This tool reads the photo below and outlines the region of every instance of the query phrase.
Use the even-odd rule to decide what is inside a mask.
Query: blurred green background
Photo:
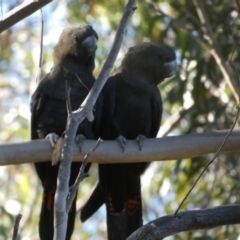
[[[183,0],[147,0],[138,2],[138,7],[126,31],[122,47],[115,65],[117,67],[127,49],[135,44],[145,41],[162,42],[171,46],[176,50],[179,67],[177,74],[173,78],[165,80],[159,87],[163,98],[164,110],[162,124],[159,135],[178,135],[216,130],[229,129],[232,125],[237,113],[237,103],[226,79],[230,78],[237,92],[239,88],[237,73],[240,69],[239,62],[240,58],[238,49],[240,20],[236,1],[222,0],[191,1]],[[40,12],[37,12],[0,34],[0,144],[26,141],[30,139],[29,126],[30,113],[29,108],[30,97],[37,85],[36,78],[40,52],[40,45],[41,23]],[[52,49],[64,27],[74,24],[91,24],[99,34],[99,40],[96,58],[96,68],[94,74],[97,77],[107,56],[124,9],[126,2],[121,0],[104,1],[100,0],[75,0],[65,1],[61,0],[52,2],[43,8],[44,20],[44,37],[43,62],[41,72],[41,79],[52,68]],[[20,226],[20,236],[21,240],[38,239],[38,217],[40,209],[42,189],[31,164],[0,167],[0,240],[11,239],[15,216],[19,213],[24,214]],[[184,161],[153,162],[142,177],[142,186],[144,210],[144,223],[167,214],[173,213],[205,165],[209,162],[213,155],[209,155],[191,159],[181,159]],[[183,206],[181,210],[200,209],[226,204],[232,204],[239,203],[240,169],[239,154],[234,153],[220,155],[203,176]],[[106,238],[105,210],[103,206],[93,217],[83,224],[79,220],[77,215],[73,240],[82,239],[101,240]],[[240,239],[239,226],[225,226],[206,231],[198,231],[179,234],[166,239],[202,239],[206,240],[221,239]],[[78,196],[78,209],[86,201],[97,179],[97,170],[96,165],[91,168],[91,176],[81,184]],[[23,2],[19,0],[8,1],[3,0],[0,3],[0,17]],[[236,70],[231,69],[229,62],[234,48],[236,48],[231,61]]]

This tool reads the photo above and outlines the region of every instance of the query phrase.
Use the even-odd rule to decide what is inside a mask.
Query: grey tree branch
[[[66,235],[68,216],[66,209],[66,200],[68,195],[69,189],[68,185],[70,176],[70,170],[72,159],[72,153],[75,140],[76,132],[78,127],[78,123],[71,118],[72,112],[68,118],[66,129],[66,133],[64,139],[63,149],[61,149],[61,155],[62,161],[60,164],[58,175],[57,183],[57,187],[54,199],[54,240],[64,240]]]
[[[25,2],[20,5],[7,13],[8,14],[5,14],[0,22],[0,33],[11,27],[13,25],[30,15],[38,10],[44,6],[52,1],[53,0],[32,0],[34,1]]]
[[[110,73],[116,59],[121,46],[122,41],[126,27],[133,14],[136,9],[136,6],[137,0],[129,0],[127,4],[119,26],[114,39],[113,45],[110,51],[107,59],[103,66],[103,67],[95,84],[83,103],[82,102],[82,107],[84,107],[87,112],[92,110],[93,107],[105,83]],[[79,109],[75,112],[81,112],[79,111],[85,112],[81,109]]]
[[[174,215],[168,215],[157,219],[143,226],[137,230],[126,239],[129,240],[141,240],[139,239],[157,240],[163,239],[166,237],[174,235],[174,234],[186,231],[197,230],[209,229],[220,226],[234,224],[240,224],[240,205],[226,205],[207,209],[199,210],[183,211],[178,213],[177,217],[174,217]]]
[[[62,161],[60,165],[59,170],[57,184],[57,188],[55,196],[54,205],[54,240],[64,240],[66,235],[66,231],[67,225],[68,215],[66,211],[66,201],[69,190],[68,183],[69,183],[71,162],[72,162],[73,150],[74,142],[78,126],[85,119],[88,114],[92,110],[97,99],[109,75],[116,58],[120,49],[125,29],[129,20],[133,14],[136,8],[136,4],[137,0],[129,0],[127,4],[115,37],[113,45],[110,51],[109,55],[97,80],[93,87],[90,91],[88,95],[82,105],[78,110],[71,113],[68,118],[67,122],[66,131],[62,153]]]
[[[170,136],[154,139],[145,139],[143,143],[143,148],[140,152],[136,140],[128,140],[127,142],[125,151],[123,153],[117,141],[108,141],[104,140],[98,148],[91,155],[89,162],[100,163],[106,164],[107,163],[145,162],[158,161],[173,160],[191,158],[217,152],[225,137],[229,130],[221,131],[209,132],[194,134],[189,134],[181,136]],[[51,159],[53,150],[49,140],[45,139],[35,140],[12,144],[6,144],[0,145],[0,166],[15,164],[19,164],[28,163],[48,161]],[[230,135],[220,152],[240,152],[240,130],[234,130]],[[84,157],[96,144],[96,140],[84,140],[81,151],[80,153],[78,146],[74,141],[73,148],[73,161],[82,161]]]

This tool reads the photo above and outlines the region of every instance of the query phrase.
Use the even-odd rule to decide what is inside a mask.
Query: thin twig
[[[26,210],[23,210],[24,214],[22,220],[21,219],[21,224],[18,232],[20,237],[25,229],[26,231],[26,227],[28,226],[30,220],[32,219],[33,213],[36,209],[36,205],[38,204],[39,190],[39,184],[36,185],[38,186],[33,187],[35,188],[31,190],[31,193],[29,197],[31,204],[30,202],[30,206],[28,205],[26,206]]]
[[[214,161],[217,157],[221,151],[230,134],[231,134],[238,120],[240,108],[240,98],[238,101],[237,113],[234,122],[232,126],[224,138],[224,139],[217,152],[212,159],[204,168],[200,174],[197,178],[192,186],[181,202],[174,214],[174,216],[175,218],[178,213],[178,212],[183,204],[186,200],[196,185],[202,176],[208,168]],[[233,55],[236,49],[236,46],[232,52],[229,62],[231,66],[232,66],[238,77],[238,83],[240,79],[240,78],[236,70],[231,62],[232,62]],[[239,92],[238,95],[239,96],[240,96]]]
[[[197,13],[202,24],[202,29],[204,33],[208,38],[211,49],[210,53],[214,58],[222,74],[225,79],[237,102],[238,102],[238,87],[235,82],[231,79],[231,75],[228,67],[221,53],[219,45],[216,40],[213,32],[210,26],[211,26],[207,14],[203,5],[205,1],[193,0],[193,2],[196,8]]]
[[[68,115],[68,116],[72,113],[72,109],[71,105],[70,96],[71,88],[68,83],[68,80],[65,80],[66,91],[65,95],[66,93],[66,104]]]
[[[196,41],[204,48],[208,51],[210,52],[212,49],[213,48],[206,43],[204,41],[202,38],[201,33],[198,37],[190,28],[189,30],[186,26],[185,29],[180,21],[179,23],[179,19],[175,19],[172,15],[167,14],[152,3],[150,3],[148,2],[147,4],[154,7],[155,12],[164,16],[170,19],[171,19],[172,25],[178,29],[184,30],[188,35],[189,35]],[[193,14],[191,14],[189,10],[184,6],[183,7],[179,0],[175,2],[178,3],[179,7],[181,7],[184,11],[186,14],[186,16],[190,18],[194,23],[200,27],[202,26],[201,24],[196,18]]]
[[[85,156],[82,163],[80,170],[75,182],[69,189],[69,194],[67,200],[66,208],[67,212],[70,210],[72,204],[77,192],[79,185],[83,180],[85,178],[89,176],[89,174],[84,172],[84,170],[92,153],[98,148],[102,141],[103,140],[99,138],[95,146],[91,149],[89,151]]]
[[[22,217],[21,213],[20,215],[19,213],[16,217],[14,227],[13,233],[12,240],[17,240],[18,238],[18,232],[20,221]]]
[[[178,213],[178,212],[183,204],[186,200],[196,185],[202,176],[208,168],[214,161],[217,157],[221,151],[224,145],[228,138],[235,126],[238,119],[239,113],[239,109],[238,107],[237,115],[235,120],[231,128],[225,137],[222,143],[217,152],[210,162],[206,165],[200,174],[197,178],[196,180],[188,192],[185,196],[184,198],[178,207],[175,213],[174,212],[174,216],[175,218]]]
[[[77,74],[75,74],[75,75],[81,84],[89,91],[90,90],[83,82]]]
[[[41,30],[40,45],[40,52],[39,63],[37,72],[36,81],[37,83],[41,74],[42,63],[43,49],[43,43],[44,27],[44,20],[43,15],[42,8],[40,9],[41,17]]]
[[[194,23],[200,27],[201,27],[201,24],[195,15],[190,12],[186,6],[182,6],[184,5],[178,0],[175,0],[175,4],[176,2],[181,9],[182,10],[186,13],[186,17],[189,17]],[[156,3],[152,2],[148,2],[144,3],[146,4],[153,7],[156,12],[161,15],[162,15],[171,19],[171,21],[175,20],[172,15],[168,14],[165,13]],[[179,19],[176,20],[179,21]]]
[[[182,5],[184,4],[178,0],[176,0],[176,2],[181,9],[182,10],[186,13],[187,17],[188,17],[197,25],[199,26],[197,27],[201,27],[201,22],[199,22],[199,21],[195,15],[190,11],[189,10],[186,6]]]

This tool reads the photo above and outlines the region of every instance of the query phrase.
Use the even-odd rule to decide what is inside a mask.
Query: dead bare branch
[[[158,240],[163,239],[166,237],[174,235],[174,234],[186,231],[197,230],[209,229],[220,226],[240,223],[240,205],[227,205],[206,209],[200,210],[184,211],[179,213],[177,217],[174,217],[174,215],[168,215],[157,219],[143,226],[137,230],[126,239],[128,240],[136,240],[145,239]]]
[[[98,139],[98,140],[95,145],[85,156],[82,163],[79,173],[75,182],[74,185],[71,186],[69,191],[69,195],[67,201],[67,208],[66,206],[67,211],[69,211],[71,207],[73,201],[76,195],[78,188],[79,184],[83,181],[83,179],[89,176],[89,174],[84,172],[84,170],[87,164],[92,153],[98,148],[102,141],[102,139]]]
[[[66,231],[67,225],[68,215],[66,211],[66,201],[69,191],[69,186],[68,186],[70,175],[70,170],[72,159],[76,133],[79,125],[87,116],[92,110],[99,95],[107,79],[114,64],[116,58],[120,49],[123,37],[127,24],[129,20],[133,14],[136,8],[136,4],[137,0],[129,0],[127,4],[119,26],[115,37],[114,42],[107,59],[99,76],[98,79],[90,91],[88,95],[78,110],[71,113],[68,118],[67,122],[66,131],[62,153],[62,161],[59,168],[57,184],[57,188],[54,201],[54,239],[59,240],[64,240],[66,235]]]
[[[12,10],[10,11],[2,17],[2,19],[0,22],[0,33],[1,33],[12,26],[13,25],[30,15],[40,9],[44,6],[52,1],[53,0],[32,0],[34,1],[25,2],[20,5]]]

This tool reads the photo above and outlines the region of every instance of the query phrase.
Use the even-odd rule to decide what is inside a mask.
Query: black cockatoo
[[[32,96],[31,103],[31,139],[40,139],[45,138],[48,134],[53,133],[61,136],[65,130],[67,121],[66,92],[66,80],[70,89],[70,99],[72,111],[78,109],[94,83],[95,79],[92,74],[94,67],[95,54],[98,35],[90,25],[85,26],[70,27],[63,30],[57,44],[54,48],[53,55],[54,65],[51,70],[40,83]],[[53,239],[54,232],[53,223],[53,209],[54,197],[56,189],[56,184],[59,165],[53,166],[49,160],[48,162],[35,163],[36,170],[43,187],[43,196],[42,203],[39,226],[39,234],[41,240],[49,240]],[[81,134],[90,139],[94,139],[93,128],[93,123],[85,119],[78,128],[77,134]],[[69,212],[66,240],[70,239],[74,228],[74,224],[76,208],[76,197]],[[74,162],[71,167],[71,173],[69,185],[74,183],[80,168],[81,164]],[[90,165],[88,165],[86,171],[89,169]]]
[[[162,113],[162,101],[158,86],[164,79],[172,76],[175,72],[177,68],[175,52],[169,47],[163,44],[149,43],[142,43],[129,49],[115,75],[109,78],[102,92],[103,96],[103,107],[100,137],[106,140],[112,140],[122,136],[127,139],[137,139],[140,146],[142,137],[155,138],[159,130]],[[90,198],[81,210],[81,220],[84,221],[88,218],[104,203],[106,203],[107,217],[108,239],[113,240],[121,240],[125,239],[134,231],[142,225],[142,213],[141,190],[140,176],[146,168],[147,163],[130,163],[128,164],[105,164],[99,165],[99,182]]]

